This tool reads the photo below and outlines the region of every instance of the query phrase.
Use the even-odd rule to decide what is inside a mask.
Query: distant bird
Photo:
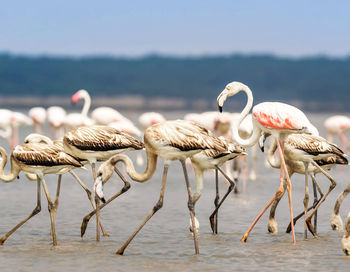
[[[316,212],[318,208],[330,192],[335,186],[335,180],[324,170],[328,170],[338,164],[349,164],[345,154],[337,147],[320,136],[303,134],[290,134],[285,139],[285,144],[284,157],[290,177],[294,173],[305,174],[305,195],[304,202],[305,228],[304,236],[307,238],[307,231],[306,227],[308,227],[313,235],[316,235],[315,226],[311,227],[311,218]],[[312,207],[314,210],[307,218],[309,193],[307,176],[310,174],[315,182],[314,175],[321,172],[332,182],[327,193],[323,195],[319,201],[315,201]],[[277,224],[274,216],[277,205],[283,194],[275,200],[271,208],[268,226],[268,230],[272,233],[277,233]],[[277,148],[275,141],[268,152],[268,160],[272,167],[280,168],[280,160],[277,162],[274,158],[274,153]],[[293,221],[294,224],[299,217],[295,217]]]
[[[91,105],[91,98],[87,91],[83,89],[82,89],[78,91],[72,96],[72,103],[76,104],[80,99],[84,99],[84,105],[82,109],[81,113],[71,113],[66,116],[65,125],[65,126],[68,130],[76,128],[76,127],[93,125],[94,122],[88,117],[88,113]]]
[[[127,118],[125,117],[116,110],[110,107],[99,107],[92,111],[91,116],[96,125],[107,125],[111,123],[121,121]]]
[[[349,213],[347,218],[344,233],[344,235],[341,241],[343,251],[348,257],[350,254],[350,213]]]
[[[340,139],[340,144],[341,142],[340,148],[343,148],[350,149],[350,143],[348,139],[346,137],[344,133],[350,129],[350,118],[346,116],[342,115],[335,115],[326,119],[324,123],[327,133],[327,137],[330,142],[333,142],[334,138],[334,135],[338,135]]]
[[[12,133],[12,137],[11,135],[12,140],[12,144],[11,149],[12,151],[14,149],[17,144],[18,146],[19,140],[19,127],[22,126],[29,126],[33,124],[33,121],[26,115],[20,112],[18,112],[12,111],[11,123]]]
[[[165,122],[166,120],[164,116],[160,113],[156,112],[144,112],[146,113],[141,114],[138,119],[139,122],[143,131],[147,129],[149,127],[155,124]],[[143,156],[142,158],[142,153],[139,152],[137,155],[136,161],[137,165],[142,166],[144,163]]]
[[[55,229],[55,219],[57,207],[57,203],[52,202],[44,179],[44,175],[49,174],[63,174],[74,168],[79,168],[83,166],[81,163],[71,156],[56,148],[57,147],[53,145],[34,144],[27,144],[17,145],[11,155],[11,172],[8,174],[4,174],[4,168],[7,162],[7,152],[0,146],[0,151],[2,158],[0,165],[0,179],[4,182],[10,182],[17,178],[20,171],[35,174],[37,175],[37,205],[31,214],[12,229],[0,239],[0,246],[4,243],[7,238],[33,216],[40,212],[41,208],[40,193],[40,182],[43,186],[48,202],[48,209],[50,214],[51,224],[51,231],[54,247],[57,243]]]
[[[164,122],[166,121],[165,117],[161,114],[157,112],[145,112],[139,116],[138,120],[140,124],[142,129],[144,130],[151,126],[155,124]]]
[[[56,106],[52,106],[47,109],[47,119],[49,123],[50,127],[50,132],[51,138],[56,139],[62,139],[62,138],[64,134],[64,123],[66,120],[66,112],[62,107]]]
[[[41,107],[34,107],[29,110],[29,115],[33,122],[34,129],[33,127],[34,134],[35,133],[37,133],[42,134],[43,132],[42,126],[44,123],[46,119],[46,115],[47,116],[45,108]]]
[[[11,121],[12,123],[13,119],[12,111],[5,109],[0,109],[0,137],[4,138],[6,139],[8,143],[10,148],[12,148],[12,137],[11,139],[12,132]]]
[[[126,166],[128,175],[135,181],[140,182],[144,182],[150,179],[153,175],[156,169],[157,156],[159,156],[165,160],[162,182],[160,193],[160,198],[152,210],[136,230],[116,253],[123,254],[126,248],[136,235],[153,215],[162,207],[168,169],[171,162],[175,160],[179,160],[183,168],[188,194],[188,206],[191,218],[192,226],[195,226],[195,221],[193,197],[189,183],[185,162],[186,159],[206,149],[214,149],[221,153],[227,151],[227,145],[221,140],[206,129],[193,122],[180,120],[168,121],[156,124],[146,129],[144,135],[144,139],[147,157],[147,167],[144,173],[136,173],[133,163],[126,155],[118,155],[111,158],[114,164],[121,160]],[[197,235],[197,231],[194,230],[195,253],[199,254]],[[96,189],[101,188],[102,179],[96,179],[95,185]],[[102,197],[103,193],[101,189],[95,192]]]
[[[116,154],[127,151],[141,149],[144,147],[143,143],[128,134],[107,126],[89,126],[85,127],[79,127],[66,133],[63,139],[63,143],[64,151],[78,159],[88,161],[91,166],[94,180],[96,180],[96,174],[95,163],[98,161],[104,161]],[[100,223],[99,213],[98,198],[95,198],[97,209],[97,236],[96,238],[98,242],[100,239],[99,227]]]
[[[266,102],[255,105],[252,111],[253,116],[252,120],[253,128],[253,134],[247,139],[242,139],[239,135],[238,128],[243,119],[248,115],[253,103],[253,96],[249,87],[239,82],[230,82],[219,95],[217,99],[219,110],[222,111],[222,107],[227,98],[236,94],[242,91],[246,93],[248,100],[246,105],[240,115],[237,126],[233,126],[232,132],[234,141],[244,147],[249,147],[256,144],[262,132],[271,133],[276,140],[281,160],[281,177],[285,174],[287,179],[287,189],[289,198],[290,218],[292,223],[293,218],[291,188],[291,184],[283,155],[284,149],[284,140],[286,136],[291,133],[300,133],[304,132],[311,133],[314,128],[303,112],[296,108],[287,104],[276,102]],[[275,195],[262,211],[257,217],[241,239],[242,242],[246,242],[249,234],[257,222],[266,210],[280,194],[282,194],[284,190],[282,178],[280,178],[280,185]],[[295,236],[293,224],[292,225],[292,242],[295,243]]]

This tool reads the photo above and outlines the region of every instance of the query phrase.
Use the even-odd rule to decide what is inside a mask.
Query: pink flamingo
[[[350,149],[350,143],[349,141],[344,134],[344,132],[350,129],[350,120],[347,116],[341,115],[335,115],[330,117],[325,120],[324,125],[327,131],[328,136],[327,137],[328,141],[333,142],[334,135],[338,135],[340,139],[340,148],[346,147],[346,149]]]
[[[84,99],[84,105],[82,109],[81,113],[71,113],[66,116],[65,125],[67,129],[72,129],[77,127],[84,126],[93,125],[94,122],[88,117],[88,112],[90,108],[91,104],[91,98],[87,91],[83,89],[82,89],[78,91],[72,96],[72,103],[77,103],[79,99]]]
[[[257,143],[262,132],[272,134],[276,141],[281,161],[280,176],[280,185],[274,197],[268,203],[257,217],[241,239],[242,242],[246,242],[250,232],[263,214],[273,202],[276,199],[284,192],[283,181],[284,174],[286,176],[287,182],[287,188],[289,199],[290,220],[293,223],[291,184],[286,164],[284,160],[284,140],[287,135],[291,133],[302,133],[304,132],[311,133],[314,129],[310,122],[305,115],[305,114],[295,107],[287,104],[276,102],[266,102],[255,105],[252,111],[253,134],[247,139],[243,139],[239,136],[238,127],[242,120],[248,115],[253,104],[253,96],[249,87],[239,82],[230,82],[220,94],[217,99],[219,110],[222,111],[222,107],[227,98],[236,94],[242,91],[246,93],[248,100],[246,106],[240,114],[238,122],[238,126],[233,126],[232,131],[234,140],[243,147],[250,147]],[[295,244],[295,239],[294,226],[292,223],[292,243]]]

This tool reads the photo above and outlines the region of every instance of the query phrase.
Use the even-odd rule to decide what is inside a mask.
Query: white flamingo
[[[51,138],[56,139],[62,139],[62,138],[64,134],[64,123],[66,120],[66,112],[62,107],[56,106],[52,106],[47,109],[47,119],[49,123],[50,127],[50,132]]]
[[[116,154],[127,151],[141,149],[144,147],[143,143],[130,135],[122,132],[111,127],[105,126],[88,126],[86,127],[79,127],[66,133],[63,139],[63,143],[64,151],[69,154],[80,160],[88,161],[91,166],[94,180],[96,180],[96,176],[95,163],[98,161],[104,161]],[[99,226],[101,227],[99,215],[99,202],[96,196],[95,200],[97,208],[97,216],[96,224],[97,222],[96,241],[100,240]],[[108,236],[108,234],[102,229],[104,236]]]
[[[46,109],[42,107],[34,107],[29,110],[29,114],[30,118],[32,118],[34,128],[33,129],[34,133],[42,134],[43,132],[42,126],[44,123],[46,119]]]
[[[165,160],[163,175],[159,200],[145,219],[135,231],[116,253],[123,254],[128,245],[137,234],[152,216],[162,207],[167,176],[168,169],[171,162],[178,159],[182,165],[184,173],[188,196],[188,206],[190,213],[192,226],[196,226],[195,222],[193,196],[189,182],[185,162],[186,159],[206,149],[214,149],[222,153],[227,151],[227,145],[221,140],[206,129],[192,122],[180,120],[168,121],[154,125],[146,129],[144,135],[144,139],[147,157],[147,167],[144,173],[139,174],[135,170],[132,161],[126,155],[118,155],[112,158],[114,164],[121,160],[126,166],[128,175],[135,181],[140,182],[144,182],[150,179],[156,170],[157,160],[158,155]],[[96,193],[101,196],[103,195],[101,190],[102,176],[95,180]],[[195,253],[199,254],[197,235],[197,230],[194,230]]]
[[[315,237],[316,235],[316,223],[313,228],[311,224],[311,219],[316,213],[319,207],[336,185],[335,180],[324,170],[328,170],[338,164],[348,165],[348,161],[345,154],[337,147],[320,136],[303,134],[289,134],[285,140],[285,145],[284,156],[289,175],[290,177],[294,173],[305,174],[305,180],[304,212],[295,218],[294,217],[293,224],[303,215],[305,216],[305,228],[304,232],[305,240],[307,237],[307,227]],[[310,174],[316,186],[315,174],[322,172],[332,182],[327,193],[323,195],[319,201],[315,201],[312,207],[314,210],[308,217],[307,213],[309,209],[308,206],[309,194],[307,177]],[[268,230],[272,233],[277,233],[277,224],[274,216],[277,205],[283,195],[283,194],[275,200],[271,208],[268,226]],[[275,142],[268,151],[268,160],[272,167],[280,168],[280,161],[276,161],[274,158],[274,153],[277,148],[277,146]],[[288,227],[287,232],[291,229]]]
[[[87,91],[83,89],[82,89],[78,91],[72,96],[72,103],[76,103],[81,99],[85,100],[84,101],[84,105],[82,109],[81,113],[71,113],[66,116],[65,125],[65,127],[69,130],[80,126],[84,126],[93,125],[94,122],[88,117],[88,113],[91,105],[91,98]]]
[[[245,147],[253,146],[258,140],[262,132],[272,134],[276,141],[281,159],[280,178],[280,185],[275,195],[253,222],[240,241],[246,242],[250,232],[266,210],[278,196],[282,194],[284,190],[283,183],[283,176],[285,173],[287,180],[287,189],[289,198],[290,218],[293,223],[293,218],[292,205],[291,184],[283,155],[284,145],[284,140],[285,136],[291,133],[296,133],[306,132],[311,133],[314,129],[307,117],[298,109],[290,105],[277,102],[266,102],[255,105],[252,111],[253,117],[253,134],[247,139],[242,139],[239,135],[237,126],[233,126],[233,139],[239,144]],[[253,96],[249,87],[239,82],[230,82],[220,94],[217,99],[218,105],[221,112],[222,107],[227,98],[236,94],[241,91],[245,92],[248,98],[247,104],[241,113],[239,118],[238,125],[239,125],[248,114],[253,104]],[[295,238],[294,227],[292,223],[292,242],[295,243]]]
[[[340,139],[340,143],[341,143],[340,147],[343,148],[349,149],[350,147],[350,143],[348,139],[346,137],[344,133],[350,129],[350,118],[346,116],[342,115],[335,115],[326,119],[324,123],[327,133],[327,139],[332,143],[334,139],[334,135],[338,135]]]
[[[4,182],[10,182],[16,179],[20,171],[22,171],[37,175],[37,205],[30,215],[18,224],[6,234],[0,238],[0,246],[4,243],[8,237],[33,216],[40,212],[41,209],[40,184],[42,184],[48,201],[48,209],[50,214],[51,224],[51,231],[54,247],[57,243],[55,229],[55,218],[58,202],[59,189],[57,192],[57,197],[55,202],[52,202],[44,179],[44,175],[49,174],[57,174],[61,175],[74,168],[78,168],[83,166],[81,163],[71,156],[65,153],[54,145],[33,143],[31,144],[27,144],[17,145],[11,155],[11,170],[9,174],[4,174],[4,168],[7,162],[7,152],[0,146],[0,151],[2,158],[0,165],[0,179]]]

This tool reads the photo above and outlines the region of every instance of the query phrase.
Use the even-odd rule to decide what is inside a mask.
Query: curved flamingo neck
[[[8,156],[7,155],[6,151],[1,147],[0,146],[0,151],[2,158],[1,162],[0,163],[0,178],[4,183],[10,182],[16,179],[20,171],[20,169],[11,156],[11,170],[9,174],[4,174],[4,169],[6,165]]]
[[[88,115],[89,110],[91,105],[91,99],[90,95],[86,92],[85,91],[81,97],[84,99],[84,106],[83,106],[81,114],[85,117],[89,116]]]
[[[269,149],[268,152],[268,158],[267,156],[268,161],[271,166],[271,167],[276,168],[280,168],[281,164],[280,160],[276,160],[275,155],[274,157],[275,150],[276,152],[277,146],[276,141],[273,141],[273,143]]]
[[[115,156],[110,159],[112,164],[114,165],[118,162],[123,162],[126,166],[126,168],[127,172],[131,179],[137,182],[143,182],[149,180],[153,175],[156,169],[157,157],[157,155],[146,150],[147,156],[147,166],[146,170],[142,173],[137,173],[134,167],[133,163],[129,157],[123,154],[119,154]]]
[[[261,134],[261,129],[252,121],[253,123],[253,132],[251,136],[249,138],[245,139],[241,138],[239,134],[238,129],[240,125],[244,119],[249,113],[252,107],[253,103],[253,96],[251,91],[248,86],[242,84],[238,87],[239,89],[232,88],[229,92],[227,97],[233,96],[234,95],[242,91],[246,93],[247,97],[247,101],[246,105],[243,110],[240,114],[238,118],[237,125],[233,125],[232,128],[232,136],[235,141],[239,144],[245,147],[249,147],[254,145],[258,140]],[[254,116],[253,118],[252,120],[254,120]]]

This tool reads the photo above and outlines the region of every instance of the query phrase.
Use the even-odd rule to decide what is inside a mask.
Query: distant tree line
[[[138,58],[104,57],[84,57],[78,58],[41,56],[37,57],[27,56],[17,56],[3,52],[0,56],[0,95],[34,95],[69,96],[78,89],[85,88],[94,96],[114,96],[126,94],[132,94],[143,95],[147,97],[182,97],[190,99],[198,98],[215,100],[218,93],[231,81],[240,81],[248,85],[254,91],[254,97],[257,102],[266,100],[287,101],[301,101],[305,103],[323,103],[336,106],[338,105],[347,106],[350,96],[350,58],[337,59],[320,56],[305,58],[284,58],[268,55],[239,55],[191,57],[171,57],[152,55]],[[237,98],[245,100],[244,96]]]

